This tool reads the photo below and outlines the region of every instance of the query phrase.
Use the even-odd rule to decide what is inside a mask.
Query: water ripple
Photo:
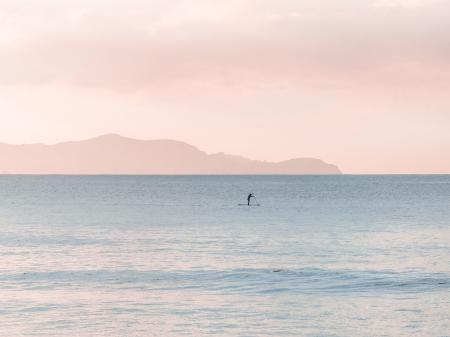
[[[38,272],[18,274],[4,274],[0,276],[0,284],[29,289],[37,289],[61,287],[86,287],[112,285],[125,288],[139,288],[143,290],[166,291],[174,291],[190,289],[196,289],[210,292],[229,293],[257,293],[266,294],[288,292],[332,294],[341,295],[358,293],[365,294],[391,293],[395,292],[406,293],[417,293],[450,290],[450,276],[442,273],[397,272],[389,271],[332,270],[316,268],[306,268],[290,270],[283,270],[275,269],[251,269],[184,271],[143,271],[127,270],[117,271],[103,270]]]

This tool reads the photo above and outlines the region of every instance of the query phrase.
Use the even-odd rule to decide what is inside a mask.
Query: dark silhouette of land
[[[252,160],[242,157],[220,153],[216,154],[208,154],[186,143],[172,140],[137,140],[112,134],[86,140],[48,145],[41,144],[13,145],[0,143],[0,173],[27,174],[341,174],[338,167],[313,158],[298,158],[276,163]]]

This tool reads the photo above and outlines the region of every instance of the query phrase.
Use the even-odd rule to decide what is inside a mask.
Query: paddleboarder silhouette
[[[250,206],[250,204],[251,198],[255,198],[254,194],[252,193],[250,193],[247,198],[248,202],[248,206]]]

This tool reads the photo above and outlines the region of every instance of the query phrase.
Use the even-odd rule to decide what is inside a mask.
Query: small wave
[[[430,273],[379,271],[331,270],[316,268],[308,268],[289,270],[274,268],[272,269],[255,269],[184,271],[165,272],[161,271],[137,271],[131,270],[113,271],[107,270],[39,272],[16,274],[4,274],[0,276],[0,283],[28,289],[64,287],[98,287],[112,286],[122,288],[138,288],[144,291],[172,291],[195,290],[219,293],[237,294],[242,293],[267,294],[285,293],[328,294],[344,295],[349,294],[410,293],[417,293],[450,290],[450,276],[442,273]]]
[[[242,270],[229,272],[212,282],[214,290],[227,290],[260,293],[273,293],[290,292],[336,294],[395,292],[414,293],[446,290],[450,288],[450,279],[449,275],[436,273],[432,274],[423,274],[415,272],[364,271],[342,270],[330,270],[315,268],[303,268],[305,269],[289,270],[276,269],[268,270]],[[230,282],[220,282],[226,279]],[[245,277],[246,283],[241,282]]]

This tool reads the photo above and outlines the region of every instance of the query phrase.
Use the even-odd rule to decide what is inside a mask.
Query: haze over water
[[[427,176],[0,176],[0,336],[184,336],[448,336],[450,329],[450,175]],[[261,207],[240,207],[249,192],[256,194]]]

